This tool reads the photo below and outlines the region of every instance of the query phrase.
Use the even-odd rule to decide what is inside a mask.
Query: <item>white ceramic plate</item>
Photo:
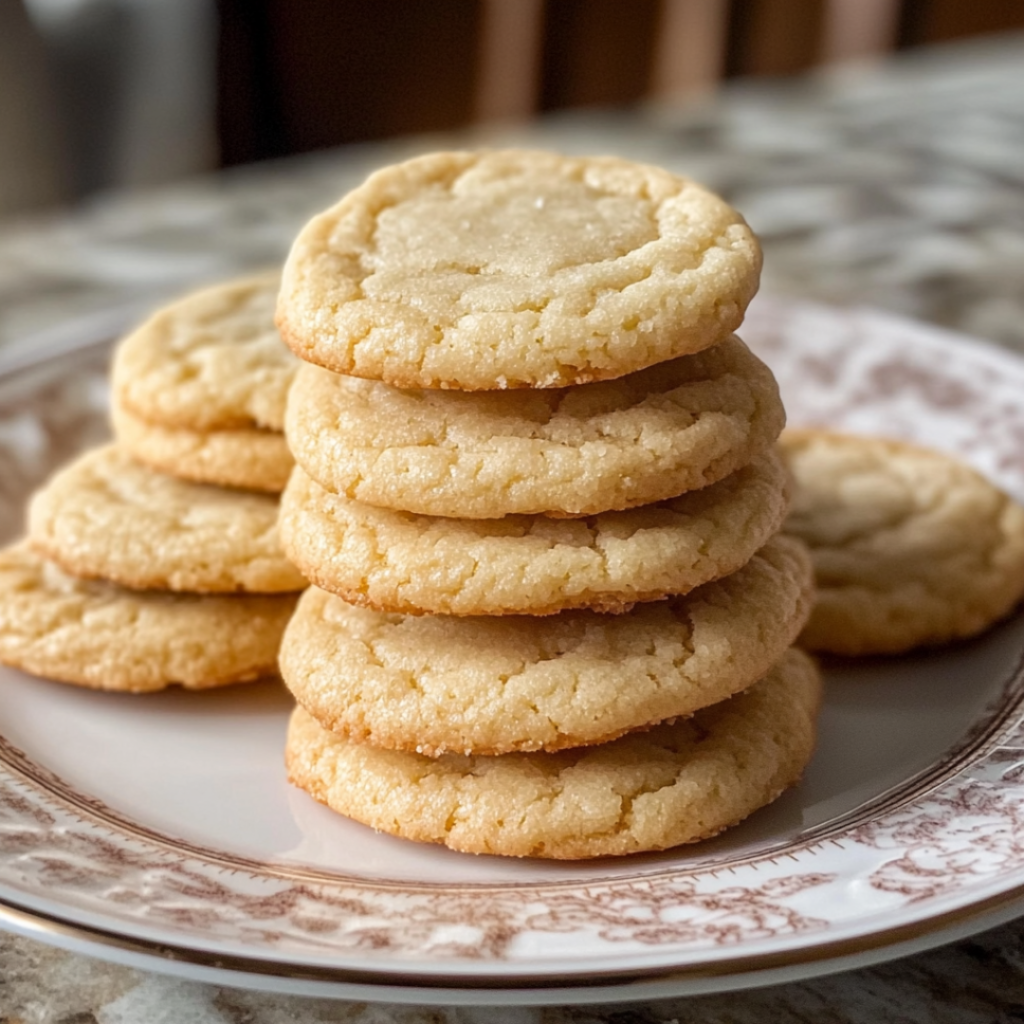
[[[0,669],[0,920],[10,929],[106,957],[196,977],[276,990],[425,1003],[557,1003],[640,998],[749,986],[873,962],[971,932],[1024,911],[1024,617],[1016,617],[979,640],[922,656],[829,666],[818,753],[799,787],[716,841],[657,855],[583,863],[520,862],[462,855],[386,837],[332,814],[284,782],[281,751],[289,700],[274,684],[137,697],[91,693]],[[1024,362],[984,345],[882,315],[760,300],[744,333],[778,373],[793,423],[822,423],[919,440],[960,454],[1024,500]],[[105,436],[107,323],[59,333],[0,370],[0,512],[8,535],[16,532],[25,493],[71,452]]]

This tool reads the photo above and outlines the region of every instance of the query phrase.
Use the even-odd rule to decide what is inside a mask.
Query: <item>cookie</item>
[[[302,598],[282,644],[279,669],[294,696],[324,727],[360,742],[434,755],[445,752],[491,754],[595,744],[673,716],[689,714],[745,688],[766,672],[798,635],[813,600],[810,562],[802,545],[790,539],[774,539],[740,571],[673,600],[641,604],[619,616],[577,611],[542,618],[523,616],[485,617],[401,616],[355,607],[314,587]]]
[[[551,387],[612,378],[715,344],[739,325],[758,284],[762,256],[755,238],[741,217],[722,200],[693,182],[657,168],[614,158],[569,158],[547,152],[511,151],[434,153],[383,169],[306,225],[296,240],[285,265],[277,317],[283,338],[301,358],[341,373],[382,380],[400,387],[478,389]]]
[[[234,280],[187,295],[156,312],[118,345],[113,362],[112,381],[115,400],[122,409],[152,424],[202,432],[254,428],[280,431],[283,427],[286,396],[298,362],[281,340],[273,322],[279,279],[277,272]]]
[[[53,476],[46,486],[32,497],[28,510],[29,538],[33,548],[75,576],[105,579],[131,588],[199,592],[283,592],[303,589],[305,580],[281,552],[276,526],[278,502],[269,495],[192,483],[141,466],[116,446],[109,445],[90,451]]]
[[[811,659],[791,649],[763,680],[742,694],[683,719],[600,746],[553,753],[508,754],[497,757],[446,755],[437,759],[358,744],[325,731],[301,706],[293,714],[285,747],[290,780],[330,808],[376,829],[413,840],[438,843],[463,852],[562,859],[591,858],[658,850],[711,837],[765,806],[798,781],[813,752],[821,680]]]
[[[203,432],[152,424],[119,407],[115,398],[112,408],[112,423],[118,445],[136,460],[158,471],[201,483],[279,493],[283,490],[294,463],[282,432],[249,428],[207,431]]]
[[[773,375],[735,336],[702,353],[677,359],[619,379],[564,389],[481,393],[405,390],[304,365],[295,379],[286,419],[286,435],[296,462],[325,489],[371,505],[431,515],[466,518],[497,518],[510,514],[587,515],[657,502],[714,483],[770,447],[784,424],[784,412]]]
[[[839,434],[821,430],[799,430],[784,434],[783,448],[798,484],[793,508],[785,529],[810,545],[819,589],[817,604],[800,642],[811,649],[846,655],[896,653],[976,634],[1010,612],[1024,594],[1024,509],[972,469],[949,456],[895,441]]]
[[[242,595],[220,596],[130,591],[109,583],[72,578],[21,543],[0,552],[0,662],[37,675],[96,689],[127,692],[150,692],[176,684],[193,690],[276,675],[277,646],[296,601],[295,595]]]
[[[781,526],[788,504],[788,476],[777,455],[769,452],[717,483],[663,503],[581,519],[554,519],[543,516],[510,516],[495,520],[468,520],[425,516],[376,508],[325,491],[297,467],[282,500],[279,527],[285,553],[309,580],[353,603],[388,611],[463,615],[550,614],[574,607],[621,613],[637,603],[682,593],[739,569]]]

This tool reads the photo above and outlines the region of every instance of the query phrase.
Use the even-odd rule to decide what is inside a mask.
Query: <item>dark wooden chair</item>
[[[820,64],[876,57],[896,48],[900,0],[826,0],[825,4],[792,0],[736,5],[724,0],[662,0],[649,53],[648,95],[655,100],[674,102],[713,90],[728,72],[729,43],[744,50],[740,73],[780,73]],[[521,119],[532,116],[540,108],[541,92],[540,60],[544,49],[543,0],[483,0],[483,22],[480,35],[480,59],[473,114],[480,120]],[[730,40],[730,16],[743,23]]]
[[[879,59],[896,49],[983,32],[1024,27],[1022,0],[482,0],[218,0],[221,26],[220,135],[224,162],[233,163],[358,140],[419,131],[445,130],[481,121],[521,121],[544,111],[568,107],[685,101],[733,76],[786,75],[843,61]]]

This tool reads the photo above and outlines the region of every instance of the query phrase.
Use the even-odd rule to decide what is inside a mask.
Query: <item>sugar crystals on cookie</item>
[[[503,150],[429,154],[380,170],[330,208],[312,219],[295,240],[284,269],[277,320],[285,340],[301,358],[338,372],[385,381],[396,386],[482,390],[512,387],[555,387],[616,377],[714,344],[738,326],[758,284],[761,260],[758,242],[740,215],[720,198],[690,180],[655,167],[611,157],[567,157],[545,152]]]

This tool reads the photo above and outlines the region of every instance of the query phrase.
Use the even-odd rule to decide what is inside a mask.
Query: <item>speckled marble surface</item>
[[[300,223],[380,163],[440,145],[520,142],[578,152],[617,152],[680,169],[720,190],[745,213],[766,244],[765,291],[839,303],[874,306],[945,325],[1024,352],[1024,38],[957,47],[792,86],[743,86],[688,112],[564,116],[520,133],[491,133],[362,147],[227,174],[143,195],[107,197],[73,213],[0,226],[0,343],[17,348],[38,329],[119,307],[144,307],[191,284],[279,261]],[[314,1000],[234,991],[114,966],[15,937],[0,936],[0,1022],[59,1024],[351,1022],[618,1022],[760,1022],[986,1024],[1024,1020],[1024,923],[1017,921],[977,937],[905,959],[828,978],[736,993],[602,1008],[424,1009]]]

